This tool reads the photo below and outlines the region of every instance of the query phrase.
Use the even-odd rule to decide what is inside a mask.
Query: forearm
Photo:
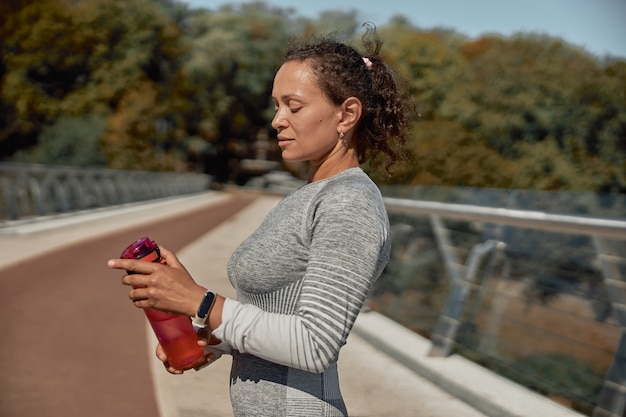
[[[307,324],[307,320],[297,315],[270,313],[264,311],[252,305],[244,305],[234,300],[226,299],[223,308],[224,318],[220,326],[214,330],[214,335],[230,344],[233,348],[243,353],[248,353],[269,361],[283,365],[300,369],[311,372],[322,372],[336,359],[341,343],[329,343]]]
[[[212,330],[217,329],[222,323],[222,314],[224,306],[225,298],[217,293],[216,297],[215,302],[211,310],[207,319],[207,325],[211,331]]]

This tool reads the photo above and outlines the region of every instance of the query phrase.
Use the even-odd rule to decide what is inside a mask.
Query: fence
[[[0,163],[0,220],[12,220],[110,206],[192,193],[208,190],[212,179],[207,175],[191,173],[172,173],[103,169],[91,169],[23,164]]]
[[[626,340],[626,297],[624,293],[626,274],[626,196],[485,190],[455,188],[443,189],[383,188],[392,226],[392,253],[390,262],[373,290],[369,300],[370,307],[432,340],[432,355],[445,356],[455,352],[543,394],[580,412],[597,417],[626,415]],[[204,175],[48,167],[33,165],[0,164],[0,221],[121,204],[202,191],[209,188],[211,179]]]
[[[383,190],[392,223],[392,258],[370,297],[370,307],[432,340],[431,355],[444,356],[456,352],[586,415],[600,416],[623,416],[626,409],[626,343],[621,336],[626,325],[624,286],[626,275],[626,225],[624,196],[612,197],[578,194],[502,192],[479,190],[450,189],[438,202],[436,192],[423,190],[418,196],[396,198],[397,190]],[[514,200],[525,209],[512,208]],[[533,204],[543,210],[532,209]]]

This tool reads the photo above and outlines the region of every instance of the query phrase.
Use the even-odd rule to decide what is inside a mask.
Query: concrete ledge
[[[149,216],[148,221],[161,217],[164,211],[181,210],[189,210],[195,207],[206,204],[209,199],[225,198],[225,194],[212,191],[206,191],[200,193],[190,194],[136,202],[111,206],[100,207],[84,210],[78,210],[65,213],[59,213],[42,216],[34,216],[22,219],[0,221],[0,235],[19,235],[43,232],[76,225],[95,220],[101,220],[126,214],[131,214],[142,212],[144,216]]]
[[[464,401],[480,412],[492,417],[583,417],[583,415],[554,402],[512,381],[494,373],[458,355],[454,355],[445,358],[428,356],[430,341],[378,313],[372,311],[360,313],[353,329],[354,333],[452,395]]]

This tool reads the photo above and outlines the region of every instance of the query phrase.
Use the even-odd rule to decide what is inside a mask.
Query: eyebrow
[[[279,99],[275,99],[277,98],[273,96],[271,98],[275,103],[279,101],[286,102],[290,100],[297,100],[302,102],[303,100],[303,96],[296,94],[291,93],[293,94],[285,94],[279,97]]]

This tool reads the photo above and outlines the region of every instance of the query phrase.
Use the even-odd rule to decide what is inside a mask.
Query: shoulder
[[[316,195],[313,207],[315,213],[329,215],[334,218],[341,218],[345,221],[351,222],[363,217],[386,219],[387,215],[381,193],[376,184],[360,169],[355,169],[343,173],[328,180],[319,191]]]
[[[338,201],[346,201],[352,203],[362,201],[382,203],[382,196],[376,184],[370,179],[368,175],[359,168],[343,173],[328,180],[324,187],[320,191],[319,196],[324,199],[328,199]]]
[[[337,176],[328,180],[318,192],[308,214],[308,229],[312,235],[328,238],[327,244],[331,241],[350,242],[351,247],[355,245],[380,248],[385,246],[389,233],[389,221],[383,198],[377,186],[362,170],[358,169]]]

